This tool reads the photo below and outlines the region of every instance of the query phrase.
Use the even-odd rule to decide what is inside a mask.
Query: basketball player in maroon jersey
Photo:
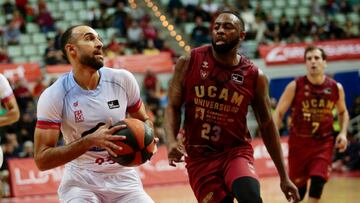
[[[169,93],[169,104],[166,110],[166,127],[168,138],[169,164],[175,166],[175,162],[181,162],[184,153],[190,184],[199,203],[224,203],[233,202],[234,198],[240,203],[257,203],[261,202],[259,182],[253,164],[254,160],[250,134],[247,128],[246,117],[249,104],[253,108],[262,133],[264,142],[278,170],[281,181],[280,187],[288,200],[298,201],[299,197],[296,187],[290,180],[286,171],[280,146],[278,132],[272,119],[268,91],[268,81],[261,71],[253,63],[243,56],[238,54],[237,50],[241,40],[245,39],[244,24],[242,19],[232,12],[223,12],[215,19],[212,35],[213,39],[212,46],[205,46],[192,50],[191,56],[181,57],[175,67],[175,72],[170,84]],[[185,152],[182,148],[182,143],[175,137],[180,128],[182,105],[185,111],[183,128]]]
[[[324,184],[328,180],[332,159],[332,155],[334,143],[333,130],[333,116],[332,112],[333,108],[337,109],[341,131],[336,137],[335,146],[341,151],[345,151],[347,144],[347,129],[349,121],[349,116],[346,107],[343,86],[324,74],[324,69],[326,65],[326,55],[323,49],[314,46],[310,46],[305,49],[304,57],[306,62],[307,72],[306,76],[301,77],[289,83],[281,97],[274,113],[274,121],[279,128],[285,112],[291,107],[291,118],[289,144],[289,173],[291,180],[295,183],[299,190],[300,198],[303,199],[307,190],[307,180],[311,180],[309,192],[309,203],[314,203],[319,202],[323,189]]]

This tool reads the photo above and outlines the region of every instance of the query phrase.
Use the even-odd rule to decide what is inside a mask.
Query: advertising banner
[[[259,46],[260,55],[265,61],[266,65],[288,64],[304,63],[304,54],[305,48],[310,44],[302,43],[292,43],[284,45],[274,45],[270,46],[264,45]],[[327,56],[327,61],[343,60],[354,59],[360,59],[360,39],[354,39],[350,40],[344,40],[324,41],[311,43],[313,44],[322,48],[323,48],[328,57]]]

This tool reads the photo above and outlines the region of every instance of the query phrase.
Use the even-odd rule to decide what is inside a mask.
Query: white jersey
[[[8,80],[1,74],[0,75],[0,98],[2,102],[3,102],[8,99],[12,94],[13,96],[13,92]]]
[[[66,144],[74,141],[95,131],[101,123],[104,124],[111,117],[114,124],[124,119],[127,112],[136,112],[140,107],[142,103],[140,96],[140,89],[134,76],[126,70],[122,69],[113,69],[104,67],[99,70],[100,76],[100,80],[96,89],[92,90],[85,90],[78,85],[75,80],[72,72],[66,74],[61,77],[51,86],[44,91],[39,98],[37,110],[37,128],[50,129],[61,129],[62,134]],[[122,171],[131,171],[135,169],[128,167],[123,167],[109,159],[109,153],[104,149],[96,148],[92,148],[84,154],[67,164],[68,165],[88,170],[115,173]]]

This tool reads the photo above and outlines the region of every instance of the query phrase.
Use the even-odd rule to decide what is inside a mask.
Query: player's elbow
[[[36,165],[40,171],[43,171],[51,169],[46,163],[46,162],[42,157],[41,155],[35,153],[34,156],[34,158]]]

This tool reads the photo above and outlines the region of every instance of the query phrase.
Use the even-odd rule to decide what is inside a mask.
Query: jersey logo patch
[[[108,101],[108,105],[109,109],[119,108],[120,107],[119,102],[118,100],[111,100],[113,101]]]
[[[332,92],[331,88],[326,88],[325,90],[324,88],[324,93],[327,94],[331,94]]]
[[[207,78],[209,74],[209,72],[208,71],[200,70],[200,73],[201,77],[203,80]]]
[[[202,64],[202,68],[206,69],[209,68],[208,63],[207,61],[203,61]]]
[[[241,76],[243,75],[233,73],[231,76],[231,78],[234,82],[239,84],[242,85],[244,81],[244,76]]]
[[[83,122],[84,121],[84,117],[82,111],[83,110],[76,110],[75,112],[74,110],[75,121],[76,123]]]

